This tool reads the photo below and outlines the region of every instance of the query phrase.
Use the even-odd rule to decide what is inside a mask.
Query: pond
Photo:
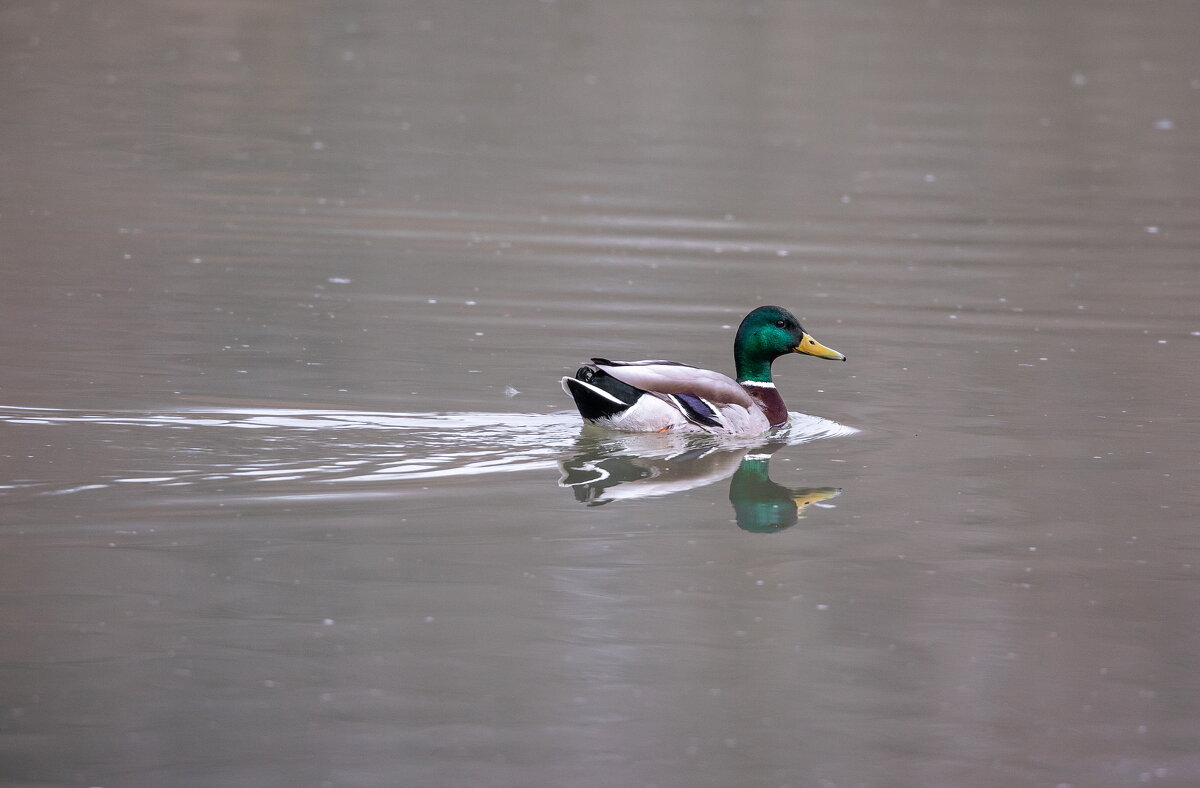
[[[1200,563],[1197,387],[1200,383],[1200,11],[1190,4],[862,2],[285,2],[281,0],[63,3],[33,0],[0,8],[4,79],[0,84],[0,266],[0,773],[10,786],[1057,786],[1196,785],[1200,780]],[[590,357],[674,359],[732,374],[732,337],[743,315],[761,304],[783,304],[847,363],[781,357],[774,377],[792,415],[787,426],[751,439],[586,430],[559,382]]]

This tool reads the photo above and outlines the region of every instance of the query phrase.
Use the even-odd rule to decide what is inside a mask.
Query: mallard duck
[[[562,377],[563,390],[572,397],[585,422],[613,429],[638,432],[687,432],[745,436],[758,434],[787,422],[789,413],[771,377],[771,363],[779,356],[794,352],[843,362],[846,356],[817,342],[803,329],[794,314],[779,306],[762,306],[750,312],[741,322],[733,344],[737,381],[723,374],[672,361],[652,360],[626,362],[595,358],[578,369],[574,377]]]

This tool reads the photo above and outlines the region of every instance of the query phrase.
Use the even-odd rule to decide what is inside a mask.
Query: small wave
[[[557,461],[572,449],[582,426],[573,410],[547,414],[467,412],[447,413],[394,413],[263,408],[126,411],[89,411],[2,406],[0,424],[13,428],[49,428],[73,430],[68,442],[76,447],[93,442],[109,451],[115,447],[136,458],[140,470],[106,467],[88,475],[54,482],[25,479],[0,489],[0,497],[13,494],[68,495],[120,486],[175,487],[220,482],[224,486],[242,484],[307,483],[325,486],[333,484],[396,482],[557,469]],[[858,430],[818,417],[792,413],[789,424],[773,436],[791,445],[853,434]],[[742,440],[701,436],[709,442],[736,445]]]

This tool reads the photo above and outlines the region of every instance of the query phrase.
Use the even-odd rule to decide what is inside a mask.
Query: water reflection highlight
[[[581,434],[575,413],[390,413],[262,408],[161,411],[95,411],[0,407],[0,426],[32,446],[44,441],[20,430],[51,428],[57,446],[106,445],[114,455],[132,451],[144,460],[124,467],[119,460],[70,467],[30,464],[25,475],[0,488],[0,496],[69,496],[134,485],[148,489],[219,484],[222,494],[236,488],[265,497],[330,497],[330,484],[356,484],[347,495],[379,495],[398,482],[565,468],[563,483],[591,502],[659,496],[703,486],[734,475],[747,455],[829,437],[853,434],[857,430],[816,417],[793,414],[788,425],[772,434],[770,443],[703,436],[623,434],[586,427]],[[286,482],[286,489],[272,489],[270,485]]]
[[[770,479],[770,458],[784,447],[830,437],[853,435],[858,430],[817,417],[793,413],[787,425],[769,435],[737,440],[673,433],[619,433],[585,426],[575,444],[573,456],[560,462],[560,486],[572,489],[577,500],[592,507],[613,502],[674,495],[729,479],[729,497],[739,527],[750,532],[773,533],[798,523],[810,506],[829,506],[822,503],[842,493],[840,488],[825,486],[788,487]]]

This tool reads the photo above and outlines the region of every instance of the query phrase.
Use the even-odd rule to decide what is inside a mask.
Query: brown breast
[[[743,388],[764,412],[771,426],[778,426],[787,422],[788,418],[787,408],[777,390],[773,387],[747,385],[743,384]]]

